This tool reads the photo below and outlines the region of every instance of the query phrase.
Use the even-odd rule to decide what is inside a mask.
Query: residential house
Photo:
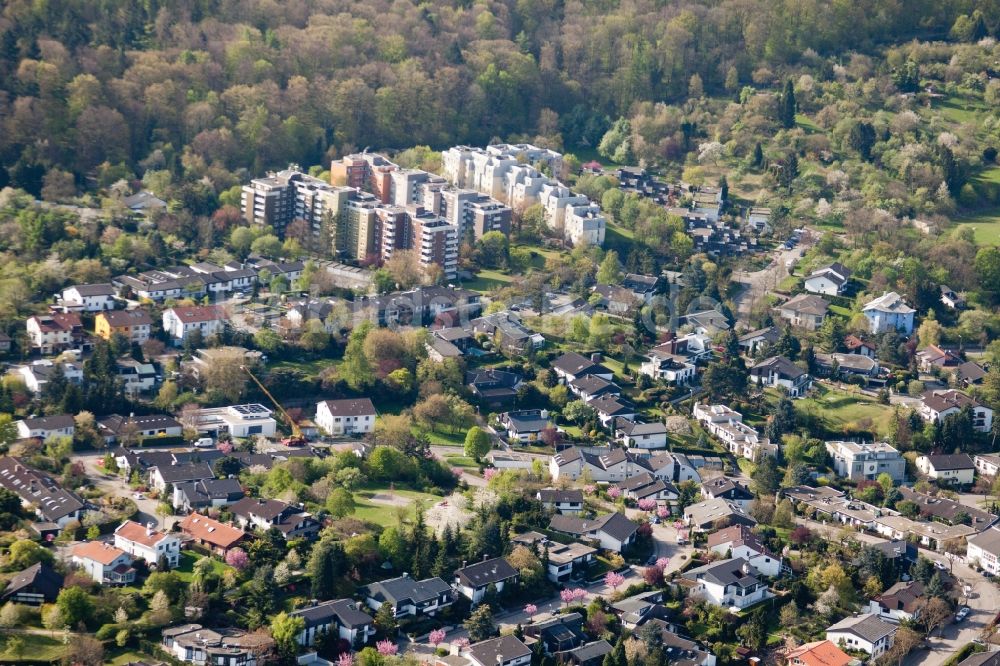
[[[72,564],[83,571],[93,580],[99,584],[123,585],[131,583],[135,580],[136,572],[132,565],[133,559],[128,553],[112,545],[98,541],[88,541],[73,546],[71,558]]]
[[[167,309],[163,312],[162,319],[163,330],[169,335],[174,345],[181,345],[193,332],[198,331],[204,340],[219,333],[226,324],[229,318],[225,310],[221,306],[210,305],[208,306],[179,306]]]
[[[1000,575],[1000,528],[992,527],[967,538],[966,562],[972,566],[977,567],[994,576]]]
[[[166,493],[169,486],[179,483],[197,481],[216,478],[211,466],[208,462],[188,462],[186,463],[175,463],[168,465],[160,465],[150,468],[148,476],[150,486],[160,493]]]
[[[845,441],[829,441],[824,444],[833,462],[833,468],[837,475],[852,481],[875,480],[881,473],[886,473],[898,484],[905,479],[906,463],[898,451],[887,443],[881,442],[862,443]]]
[[[594,375],[585,375],[585,376],[575,379],[567,384],[569,391],[585,402],[607,395],[614,396],[620,396],[622,392],[622,388],[613,382]]]
[[[519,639],[512,635],[506,635],[498,638],[494,638],[471,645],[468,649],[468,658],[473,666],[526,666],[531,663],[532,651]]]
[[[45,603],[54,603],[63,587],[64,581],[63,576],[44,563],[38,562],[19,572],[12,575],[0,597],[0,601],[39,607]]]
[[[664,598],[663,592],[659,590],[641,593],[631,596],[611,604],[611,609],[620,619],[623,627],[634,631],[638,626],[648,623],[653,620],[660,620],[669,618],[669,612],[663,604]]]
[[[480,318],[472,320],[470,324],[475,334],[483,334],[497,340],[500,347],[509,352],[525,353],[529,350],[542,348],[546,342],[544,336],[531,330],[522,324],[520,318],[514,313],[506,311],[486,315]]]
[[[545,488],[540,490],[536,493],[536,497],[543,505],[548,510],[554,511],[558,513],[578,513],[584,509],[584,499],[582,490],[578,489],[567,489]]]
[[[456,359],[464,356],[464,351],[459,347],[451,342],[432,335],[429,340],[425,343],[425,348],[427,352],[428,358],[437,363],[442,363],[448,359]]]
[[[810,294],[798,294],[776,308],[780,317],[788,322],[792,326],[811,331],[819,329],[822,325],[829,307],[829,303],[821,297]]]
[[[630,291],[633,295],[644,303],[648,305],[663,287],[663,279],[658,276],[633,273],[626,273],[621,281],[621,286]]]
[[[585,573],[596,559],[597,549],[575,541],[568,544],[551,541],[543,534],[536,532],[528,532],[512,538],[513,542],[533,548],[537,545],[541,550],[547,552],[549,564],[547,576],[551,581],[556,583],[568,581]]]
[[[166,628],[162,630],[162,644],[165,651],[178,661],[199,666],[263,666],[267,661],[259,656],[267,653],[273,642],[268,638],[266,644],[259,635],[247,633],[240,629],[209,629],[197,624],[186,625]]]
[[[680,323],[686,327],[690,327],[690,330],[697,334],[713,337],[731,328],[728,317],[724,313],[717,309],[712,309],[683,315],[680,319]]]
[[[940,287],[940,299],[943,304],[952,309],[958,310],[966,308],[966,302],[965,298],[946,285],[942,284]]]
[[[499,423],[506,431],[508,441],[524,443],[536,441],[539,437],[542,431],[551,426],[548,411],[543,409],[530,409],[506,412],[499,415]]]
[[[844,343],[848,353],[857,354],[872,358],[876,358],[877,354],[877,346],[873,342],[865,340],[853,334],[847,334],[844,339]]]
[[[992,430],[993,410],[966,394],[952,389],[947,390],[934,390],[926,392],[921,396],[920,415],[926,421],[934,423],[940,422],[950,415],[957,414],[967,407],[971,410],[973,428],[979,432],[988,433]]]
[[[759,234],[765,234],[770,233],[771,229],[770,221],[772,212],[770,208],[762,207],[750,207],[747,212],[747,224],[753,231]]]
[[[0,485],[19,496],[24,507],[32,510],[41,521],[54,524],[61,528],[71,521],[80,521],[83,517],[85,506],[83,499],[74,493],[63,488],[50,476],[25,464],[21,459],[10,456],[1,456],[0,461]]]
[[[868,612],[890,622],[913,621],[919,619],[920,612],[924,604],[924,586],[920,581],[898,581],[882,593],[869,601]]]
[[[977,530],[962,524],[950,525],[942,522],[932,521],[915,521],[892,512],[880,511],[873,519],[870,528],[879,534],[891,539],[909,539],[931,550],[945,551],[951,548],[960,548],[966,539],[976,534]]]
[[[320,529],[320,524],[312,515],[304,511],[301,506],[297,507],[278,500],[246,497],[230,505],[229,509],[239,527],[245,530],[254,529],[265,531],[276,528],[285,539],[302,538],[310,539],[315,537]]]
[[[158,567],[162,557],[168,568],[175,568],[179,565],[180,545],[180,540],[175,534],[160,532],[152,528],[152,524],[145,526],[133,521],[129,520],[120,525],[114,532],[114,543],[115,547],[127,553],[134,559],[143,559],[152,567]]]
[[[894,329],[907,336],[913,332],[914,324],[915,310],[907,305],[901,296],[895,292],[888,292],[871,301],[863,307],[863,313],[868,320],[871,332],[877,334]]]
[[[575,352],[567,352],[552,362],[551,366],[562,383],[568,384],[577,379],[586,375],[594,375],[609,381],[613,381],[613,371],[600,364],[600,354],[595,354],[589,359]]]
[[[829,640],[824,640],[807,643],[787,651],[785,655],[786,666],[848,666],[857,660],[844,652]]]
[[[236,478],[225,479],[206,479],[176,483],[173,486],[172,504],[175,509],[184,513],[222,507],[237,502],[247,495]]]
[[[744,511],[742,507],[735,503],[719,498],[716,498],[690,505],[684,509],[684,523],[696,531],[707,532],[717,528],[740,524],[751,527],[756,525],[756,521]]]
[[[370,433],[374,430],[377,413],[370,398],[349,399],[328,400],[317,403],[315,421],[317,426],[327,434],[335,436],[348,435],[358,436]]]
[[[120,335],[134,344],[142,344],[148,340],[151,333],[153,321],[149,313],[141,308],[132,310],[109,310],[98,313],[94,321],[94,332],[96,336],[110,341],[114,335]]]
[[[850,278],[851,271],[838,262],[822,267],[812,272],[804,281],[804,287],[808,292],[835,296],[839,296],[844,294]]]
[[[994,477],[1000,472],[1000,455],[992,454],[978,454],[974,456],[975,469],[978,473],[985,476]]]
[[[923,474],[929,478],[943,483],[959,485],[971,485],[974,480],[975,465],[969,454],[961,453],[959,454],[934,454],[919,456],[915,462],[917,469]]]
[[[693,416],[712,435],[721,441],[734,456],[741,457],[754,461],[760,460],[762,456],[775,457],[778,452],[778,446],[765,437],[762,437],[756,429],[743,422],[741,414],[724,405],[708,405],[696,403],[693,409]]]
[[[65,312],[75,312],[79,311],[90,312],[97,312],[114,309],[115,305],[115,291],[111,283],[96,283],[94,284],[73,285],[63,289],[60,296],[57,300],[59,307]]]
[[[75,430],[75,418],[69,414],[61,414],[44,417],[31,417],[20,420],[15,423],[17,430],[17,436],[22,439],[35,438],[47,441],[55,437],[73,437]]]
[[[592,288],[593,294],[598,296],[596,306],[605,308],[609,313],[620,317],[631,316],[641,308],[644,303],[642,299],[638,297],[630,290],[617,285],[597,284]]]
[[[521,376],[513,372],[489,369],[466,372],[466,384],[473,396],[479,404],[490,409],[497,408],[504,408],[512,406],[517,397],[518,389],[521,384]]]
[[[661,422],[645,423],[641,421],[621,417],[615,420],[615,438],[623,444],[626,448],[650,450],[663,449],[667,447],[668,432],[665,424]]]
[[[161,437],[180,437],[183,433],[183,425],[171,416],[162,414],[136,415],[132,414],[127,417],[115,413],[98,421],[97,426],[98,432],[109,445],[122,440],[133,442],[139,442],[145,439]]]
[[[159,376],[153,363],[141,362],[131,357],[116,358],[115,367],[116,375],[123,385],[124,391],[134,397],[139,394],[151,392],[156,387],[159,380]]]
[[[196,349],[190,360],[181,362],[181,370],[199,382],[203,382],[207,375],[208,370],[218,363],[228,363],[239,362],[252,371],[256,372],[257,368],[265,366],[267,358],[262,352],[235,345],[225,345],[217,347]]]
[[[974,652],[959,663],[958,666],[1000,666],[1000,652],[996,651],[988,651],[986,652]]]
[[[782,572],[782,557],[774,553],[764,545],[759,536],[746,525],[741,523],[720,530],[709,535],[707,541],[707,548],[711,551],[729,558],[741,558],[750,564],[762,575],[773,578],[779,576]]]
[[[898,627],[894,624],[887,622],[871,612],[866,614],[850,616],[828,627],[826,631],[826,639],[838,645],[843,645],[845,649],[865,652],[873,658],[878,658],[892,647],[894,637]]]
[[[46,355],[56,354],[79,345],[83,339],[83,326],[79,315],[75,313],[55,313],[48,315],[37,315],[29,317],[26,321],[26,331],[33,351]]]
[[[750,490],[747,485],[734,478],[722,476],[702,481],[701,488],[701,496],[707,499],[721,499],[734,504],[747,511],[754,498],[754,494]]]
[[[814,357],[817,373],[824,376],[839,377],[855,376],[864,377],[873,377],[878,374],[880,367],[878,361],[874,358],[860,354],[834,353],[827,353],[817,352]]]
[[[959,366],[963,363],[963,359],[956,353],[950,350],[944,349],[936,345],[928,345],[928,346],[916,352],[916,356],[918,367],[921,372],[932,372],[936,367],[940,369]]]
[[[474,606],[481,602],[491,585],[498,593],[502,591],[507,584],[516,585],[520,573],[502,557],[498,557],[461,567],[455,571],[455,579],[454,586],[456,590],[471,601]]]
[[[647,355],[647,360],[643,361],[639,369],[640,373],[669,384],[684,385],[694,380],[696,376],[696,366],[685,353],[687,345],[676,339],[672,339],[650,349]]]
[[[575,480],[586,474],[592,481],[600,483],[613,483],[623,481],[637,474],[648,472],[666,481],[674,483],[687,480],[701,481],[700,475],[685,455],[660,452],[650,456],[641,455],[618,448],[614,449],[595,447],[582,448],[570,447],[559,452],[551,458],[549,467],[553,480],[564,478]]]
[[[22,380],[29,391],[36,395],[40,394],[53,376],[60,371],[68,383],[79,385],[83,383],[83,372],[80,364],[71,362],[55,362],[45,359],[32,361],[30,364],[16,367],[13,372]]]
[[[996,522],[997,516],[987,511],[947,497],[924,494],[902,485],[898,490],[903,500],[910,501],[917,505],[922,517],[936,519],[951,525],[966,524],[978,531],[988,528]]]
[[[420,581],[415,580],[406,573],[399,577],[369,584],[361,588],[360,592],[369,608],[378,611],[384,602],[389,604],[397,618],[410,616],[427,615],[432,616],[442,609],[452,604],[454,600],[452,588],[445,581],[438,577],[430,578]]]
[[[738,342],[740,347],[750,356],[756,356],[758,352],[763,350],[779,341],[782,335],[781,330],[774,326],[770,326],[763,328],[745,333],[739,336]]]
[[[683,577],[698,584],[690,591],[692,595],[703,597],[707,602],[717,606],[739,610],[745,609],[770,597],[767,585],[758,578],[759,571],[743,558],[729,558],[691,569],[684,573]]]
[[[229,550],[242,544],[248,535],[242,530],[197,513],[193,512],[177,523],[182,533],[198,546],[216,555],[223,557],[227,554]]]
[[[625,419],[634,420],[636,416],[636,410],[635,406],[620,397],[606,394],[597,398],[592,399],[586,403],[587,405],[595,410],[602,427],[613,430],[613,425],[617,419]]]
[[[775,388],[784,388],[791,397],[803,397],[811,384],[811,380],[808,374],[788,359],[782,356],[773,356],[756,364],[750,368],[750,378],[752,382],[760,386]]]
[[[613,513],[592,519],[585,519],[559,514],[552,516],[549,527],[553,531],[565,533],[581,539],[590,539],[599,542],[601,548],[618,552],[624,551],[635,541],[638,525],[619,513]]]
[[[320,602],[313,600],[309,605],[296,609],[289,616],[302,618],[304,626],[297,639],[300,646],[311,646],[322,636],[332,633],[353,647],[359,647],[368,643],[375,636],[374,620],[372,616],[360,609],[355,601],[348,599],[339,599]]]
[[[271,437],[275,435],[277,427],[277,421],[271,416],[274,411],[258,403],[246,404],[212,408],[203,408],[192,414],[192,418],[197,425],[197,430],[202,433],[215,436],[227,434],[234,438],[247,438],[259,435],[266,437]]]
[[[649,472],[645,472],[628,478],[617,485],[624,497],[637,501],[646,499],[650,499],[660,503],[674,503],[679,497],[679,492],[675,486]]]
[[[987,375],[987,370],[980,365],[972,361],[968,361],[963,363],[956,368],[955,375],[956,379],[965,387],[981,384]]]

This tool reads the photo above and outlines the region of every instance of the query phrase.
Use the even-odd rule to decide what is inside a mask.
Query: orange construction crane
[[[286,446],[291,447],[298,447],[306,445],[308,441],[297,424],[282,406],[266,388],[260,380],[245,366],[241,367],[273,404],[288,424],[291,431],[291,437],[282,439],[281,443]]]

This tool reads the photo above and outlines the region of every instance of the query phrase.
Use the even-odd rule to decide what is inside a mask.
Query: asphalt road
[[[732,281],[742,283],[744,287],[733,299],[737,307],[737,317],[740,322],[748,325],[752,309],[766,294],[776,289],[782,280],[790,274],[786,264],[789,259],[800,259],[806,248],[805,242],[801,242],[798,246],[789,250],[782,249],[773,251],[773,259],[769,266],[761,270],[753,272],[739,271],[733,273]]]

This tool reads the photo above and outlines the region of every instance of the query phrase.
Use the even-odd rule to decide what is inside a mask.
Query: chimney
[[[594,352],[596,353],[592,353],[590,358],[591,362],[596,363],[600,363],[602,360],[602,354],[599,352]]]
[[[403,572],[401,576],[403,578],[409,578],[409,576],[408,572]]]
[[[152,522],[148,522],[146,526],[146,536],[148,537],[152,536],[154,524]]]

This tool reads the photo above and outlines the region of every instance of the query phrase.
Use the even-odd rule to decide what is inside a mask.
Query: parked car
[[[960,622],[965,620],[968,616],[972,610],[967,606],[963,606],[956,612],[955,619],[956,622]]]

